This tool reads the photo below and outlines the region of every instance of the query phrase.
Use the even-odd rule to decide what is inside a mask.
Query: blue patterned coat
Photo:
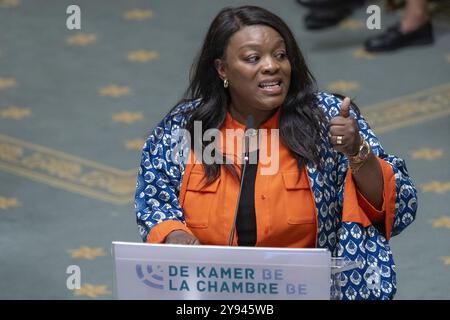
[[[395,181],[395,207],[393,214],[394,220],[385,222],[391,225],[385,229],[392,231],[388,235],[384,235],[372,225],[366,226],[357,221],[343,222],[344,187],[348,169],[348,160],[346,156],[334,150],[328,140],[326,124],[323,125],[322,145],[320,151],[320,156],[325,173],[320,173],[314,165],[307,163],[307,169],[318,213],[317,247],[329,249],[334,257],[341,257],[349,261],[359,261],[359,268],[341,273],[339,278],[341,289],[339,298],[347,300],[362,299],[392,299],[396,291],[396,275],[393,257],[388,240],[392,236],[397,235],[414,220],[417,207],[417,197],[414,185],[409,176],[403,160],[393,155],[386,154],[375,135],[363,117],[351,110],[352,116],[356,118],[362,135],[371,146],[374,153],[393,167]],[[172,155],[175,142],[174,136],[178,136],[178,129],[185,127],[187,119],[182,112],[190,108],[195,108],[198,104],[199,100],[181,104],[167,115],[153,131],[143,148],[142,159],[139,171],[135,199],[135,206],[139,231],[144,243],[151,228],[163,221],[170,220],[185,221],[178,197],[185,168],[182,154]],[[341,100],[333,95],[320,92],[316,94],[316,103],[324,112],[328,120],[339,115]]]

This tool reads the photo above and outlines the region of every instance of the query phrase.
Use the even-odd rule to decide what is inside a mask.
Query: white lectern
[[[338,294],[339,287],[335,281],[337,273],[356,266],[331,259],[331,253],[325,249],[302,249],[208,246],[193,246],[113,242],[112,247],[115,266],[117,299],[200,300],[274,300],[334,299]]]

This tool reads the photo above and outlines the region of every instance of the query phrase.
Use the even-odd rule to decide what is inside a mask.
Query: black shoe
[[[342,8],[340,9],[315,9],[311,10],[309,14],[305,16],[304,20],[306,29],[311,30],[318,30],[323,29],[337,25],[339,23],[350,15],[351,15],[352,9]]]
[[[405,33],[400,32],[400,24],[391,27],[384,33],[374,37],[368,39],[365,43],[365,47],[366,51],[371,52],[375,52],[390,51],[398,49],[409,46],[420,45],[432,44],[434,41],[433,28],[430,20],[413,32]]]

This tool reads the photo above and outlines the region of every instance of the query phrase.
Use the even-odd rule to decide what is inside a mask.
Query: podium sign
[[[325,249],[304,249],[204,246],[190,246],[113,242],[113,254],[115,262],[117,295],[119,299],[161,299],[177,300],[181,299],[226,300],[254,299],[259,300],[282,299],[330,299],[331,254]]]

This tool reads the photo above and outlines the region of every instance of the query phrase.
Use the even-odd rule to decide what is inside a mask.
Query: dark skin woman
[[[223,8],[211,22],[198,55],[191,69],[189,86],[183,97],[155,127],[143,147],[136,184],[135,207],[138,231],[144,243],[241,247],[280,248],[285,252],[291,248],[318,248],[328,250],[333,258],[358,264],[356,268],[341,272],[339,276],[340,289],[336,297],[343,300],[392,299],[397,289],[395,264],[389,241],[414,221],[417,209],[417,191],[402,159],[385,151],[377,137],[355,103],[341,94],[323,92],[318,88],[294,36],[287,24],[274,13],[255,5]]]
[[[256,127],[271,117],[277,109],[285,103],[291,87],[292,77],[292,66],[286,45],[287,40],[273,28],[264,25],[243,26],[230,37],[223,53],[214,60],[214,66],[220,79],[226,83],[229,94],[228,110],[234,119],[244,125],[249,114],[253,116]],[[345,98],[339,115],[329,122],[329,138],[335,150],[351,157],[358,152],[361,140],[357,123],[350,115],[349,111],[351,102],[349,98]],[[369,158],[353,177],[359,191],[374,207],[380,209],[383,202],[383,179],[381,169],[375,155],[370,154]],[[165,243],[180,244],[200,244],[197,238],[181,230],[172,231],[167,237]]]

